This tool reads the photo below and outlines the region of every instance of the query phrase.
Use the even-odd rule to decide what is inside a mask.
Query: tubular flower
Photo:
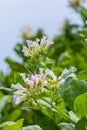
[[[32,56],[30,57],[37,55],[37,54],[46,53],[47,50],[50,45],[54,43],[52,42],[48,39],[46,38],[48,37],[43,36],[43,39],[42,37],[40,41],[40,39],[36,39],[36,41],[27,40],[26,43],[27,41],[27,45],[28,47],[23,46],[22,52],[24,53],[24,56]]]
[[[21,102],[25,100],[26,100],[26,89],[18,83],[14,85],[13,83],[11,86],[11,88],[15,90],[13,93],[14,96],[13,97],[14,103],[17,105]]]
[[[25,46],[23,46],[22,52],[25,54],[23,55],[27,57],[28,55],[29,57],[29,51],[27,47]]]
[[[57,76],[53,73],[54,72],[49,69],[46,69],[43,73],[43,69],[42,68],[38,69],[40,70],[40,74],[38,74],[32,75],[34,74],[29,75],[26,79],[26,77],[24,73],[22,74],[21,75],[26,85],[29,89],[37,87],[40,85],[42,86],[46,86],[49,80],[49,77],[47,76],[50,76],[50,80],[55,81],[53,82],[57,81]]]
[[[44,88],[46,87],[50,89],[52,85],[53,88],[53,86],[55,87],[54,83],[55,83],[56,80],[57,82],[57,77],[50,69],[46,69],[45,72],[41,67],[40,69],[40,73],[38,74],[31,74],[26,76],[25,73],[22,73],[21,75],[24,81],[24,85],[25,87],[22,86],[18,83],[14,85],[13,83],[11,86],[11,88],[14,89],[13,95],[15,104],[17,105],[21,102],[25,100],[33,101],[32,100],[32,99],[35,100],[37,100],[40,94],[41,95],[44,91],[45,90]]]

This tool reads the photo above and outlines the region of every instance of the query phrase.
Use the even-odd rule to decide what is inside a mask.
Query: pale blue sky
[[[35,31],[39,28],[45,29],[44,30],[49,37],[51,37],[56,34],[58,33],[58,29],[62,26],[63,21],[69,12],[68,11],[68,0],[0,0],[0,46],[0,69],[6,70],[6,66],[4,62],[3,61],[6,56],[10,56],[11,58],[16,59],[18,60],[14,53],[12,49],[15,45],[15,43],[19,40],[18,35],[20,31],[20,29],[24,26],[29,26]]]

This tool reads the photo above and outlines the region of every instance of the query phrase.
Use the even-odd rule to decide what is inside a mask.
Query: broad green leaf
[[[86,92],[87,92],[87,82],[83,81],[84,80],[74,79],[70,79],[62,85],[61,88],[60,92],[62,97],[63,97],[66,104],[72,111],[73,108],[73,104],[76,97]]]
[[[61,78],[64,79],[66,80],[64,81],[68,80],[68,79],[73,77],[76,78],[76,76],[74,72],[76,72],[78,70],[74,67],[70,67],[70,68],[63,71],[61,75]]]
[[[11,121],[11,120],[15,121],[19,118],[17,117],[20,117],[22,112],[20,109],[17,109],[13,110],[10,114],[9,116],[8,114],[7,120]]]
[[[26,112],[25,115],[25,120],[24,120],[26,124],[27,120],[29,122],[27,125],[31,124],[29,125],[33,124],[36,125],[36,124],[40,126],[43,130],[59,130],[56,123],[55,123],[53,119],[48,116],[47,115],[44,110],[44,112],[42,112],[43,110],[42,109],[38,110],[34,110],[29,112],[29,108],[26,108],[28,109],[24,112]],[[29,115],[32,113],[32,116]],[[53,113],[48,112],[51,114]],[[30,121],[29,120],[32,120],[32,122]],[[26,118],[27,115],[27,119]],[[31,119],[29,119],[29,118],[30,118]]]
[[[79,118],[83,117],[87,117],[87,92],[85,93],[80,95],[75,99],[74,104],[74,110],[77,116],[81,117]]]
[[[21,119],[16,122],[6,122],[0,125],[0,128],[2,128],[2,130],[21,130],[23,124],[23,120],[25,119]]]
[[[57,121],[57,123],[63,118],[63,114],[65,114],[65,104],[63,99],[61,98],[58,99],[57,96],[55,100],[53,100],[49,98],[43,97],[43,99],[39,100],[38,99],[39,106],[42,108],[40,108],[43,113],[49,117],[54,120],[55,124]]]
[[[0,125],[0,129],[2,130],[6,128],[10,125],[12,125],[16,123],[11,121],[7,121],[1,124]]]
[[[54,122],[54,120],[50,118],[50,117],[46,115],[45,111],[43,112],[42,113],[42,109],[40,113],[40,111],[38,111],[36,113],[35,121],[36,119],[35,124],[39,124],[37,125],[42,126],[40,127],[44,130],[59,130],[57,126],[56,122]]]
[[[5,129],[8,130],[21,130],[23,123],[23,119],[18,120],[15,124],[11,125],[10,125]]]
[[[42,128],[40,126],[36,125],[30,125],[32,126],[23,127],[23,129],[21,130],[42,130]]]

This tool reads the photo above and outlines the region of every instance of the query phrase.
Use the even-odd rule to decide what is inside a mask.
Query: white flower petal
[[[29,49],[25,46],[24,45],[22,51],[24,54],[24,56],[29,56]]]
[[[13,98],[14,102],[16,105],[20,104],[22,100],[21,101],[20,97],[14,95]]]

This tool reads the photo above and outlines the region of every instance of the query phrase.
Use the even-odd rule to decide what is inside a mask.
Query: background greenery
[[[77,69],[76,76],[77,74],[78,79],[71,79],[67,81],[64,85],[66,87],[61,86],[61,95],[65,103],[67,112],[72,110],[72,111],[76,112],[76,115],[81,118],[80,119],[75,126],[75,128],[72,122],[67,121],[67,119],[61,119],[61,120],[56,117],[54,118],[58,120],[58,125],[56,125],[56,121],[45,113],[44,115],[43,110],[24,110],[26,109],[21,107],[24,105],[26,106],[28,105],[23,103],[17,106],[14,105],[12,100],[12,96],[11,92],[10,87],[12,83],[17,83],[20,79],[20,83],[22,80],[19,74],[19,73],[24,72],[28,73],[26,67],[24,66],[25,60],[26,62],[26,57],[24,57],[22,52],[21,52],[23,44],[24,45],[26,45],[26,40],[29,39],[34,40],[37,38],[42,38],[42,36],[47,34],[44,34],[43,30],[38,30],[35,35],[30,36],[28,32],[23,32],[22,35],[22,42],[17,43],[15,47],[14,46],[14,50],[18,56],[22,59],[22,63],[19,63],[8,57],[5,60],[8,65],[9,65],[10,71],[6,74],[4,74],[1,70],[0,73],[0,125],[0,129],[5,130],[20,130],[22,126],[28,126],[27,128],[23,128],[23,130],[42,130],[40,129],[47,130],[59,130],[57,129],[64,130],[79,130],[77,129],[86,130],[87,128],[87,112],[86,107],[87,105],[85,99],[87,99],[87,69],[87,10],[85,6],[80,3],[80,1],[76,0],[77,1],[73,0],[75,1],[70,3],[70,7],[80,16],[80,20],[82,21],[82,25],[76,24],[72,24],[67,18],[64,22],[63,28],[61,33],[60,34],[53,37],[54,44],[49,48],[48,53],[49,58],[54,59],[54,63],[56,67],[56,69],[54,69],[55,73],[59,76],[64,69],[65,68],[76,67]],[[31,64],[28,65],[32,68],[32,66],[33,62],[31,60]],[[79,110],[78,106],[82,106],[81,110]],[[63,101],[61,101],[62,107],[63,105]],[[78,104],[78,102],[83,104],[82,105]],[[5,126],[9,126],[6,129]],[[2,87],[4,87],[3,91]]]

